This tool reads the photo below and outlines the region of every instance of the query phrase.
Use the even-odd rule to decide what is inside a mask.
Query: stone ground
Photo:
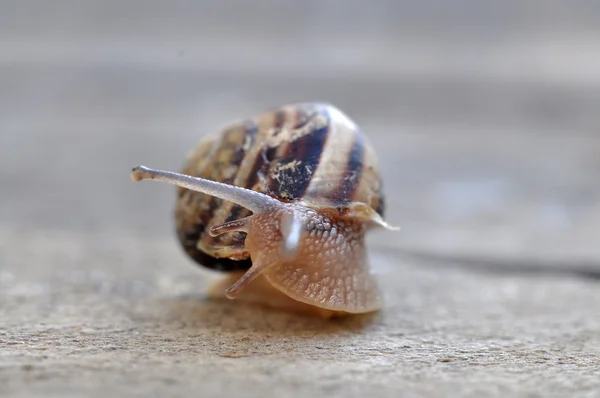
[[[494,6],[468,0],[442,10],[426,2],[307,2],[285,9],[262,2],[226,4],[215,2],[98,1],[20,1],[0,3],[0,353],[0,397],[160,396],[252,397],[365,396],[600,396],[600,315],[594,304],[600,301],[600,186],[599,45],[598,6],[588,2],[503,1]],[[135,164],[178,169],[185,153],[204,133],[275,104],[316,99],[334,102],[362,125],[380,154],[390,203],[389,221],[403,228],[399,234],[376,232],[369,238],[371,261],[386,295],[386,307],[375,315],[325,322],[206,297],[207,288],[219,275],[196,267],[180,253],[172,232],[173,191],[159,184],[132,184],[128,171]]]

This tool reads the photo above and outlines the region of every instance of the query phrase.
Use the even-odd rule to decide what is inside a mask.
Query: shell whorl
[[[374,209],[380,216],[384,215],[384,200],[376,155],[368,140],[354,123],[338,109],[329,104],[301,103],[288,105],[262,113],[253,118],[231,124],[222,130],[201,140],[190,153],[181,173],[246,188],[264,193],[283,202],[298,202],[313,208],[343,208],[351,203],[361,203]],[[209,227],[248,216],[252,213],[239,205],[197,192],[179,188],[175,214],[177,234],[184,249],[190,257],[203,266],[228,271],[247,270],[251,265],[248,253],[238,249],[244,245],[245,233],[239,232],[213,237],[207,232]]]

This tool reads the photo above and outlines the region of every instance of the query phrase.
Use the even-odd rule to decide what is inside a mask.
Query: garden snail
[[[150,169],[143,166],[134,167],[131,176],[134,181],[152,179],[178,185],[178,193],[175,214],[177,236],[187,255],[201,266],[226,272],[229,276],[212,293],[246,300],[296,312],[310,312],[326,317],[377,311],[382,307],[382,295],[369,266],[365,245],[365,234],[370,228],[379,227],[396,230],[383,220],[385,202],[377,157],[370,143],[356,125],[336,107],[323,103],[297,103],[266,111],[253,118],[231,124],[222,130],[201,140],[188,156],[181,173]]]

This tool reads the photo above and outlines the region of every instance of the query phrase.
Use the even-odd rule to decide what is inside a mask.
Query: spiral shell
[[[234,123],[214,134],[203,138],[189,154],[181,173],[249,189],[260,192],[287,203],[295,202],[314,209],[332,209],[342,216],[352,205],[361,204],[367,206],[383,217],[385,204],[377,157],[368,139],[352,121],[337,108],[329,104],[317,103],[297,103],[264,112],[253,118]],[[252,214],[248,209],[216,197],[178,187],[175,215],[177,236],[186,253],[196,262],[205,267],[226,271],[240,271],[249,269],[251,265],[250,254],[243,250],[246,233],[236,232],[213,237],[207,231],[209,227],[242,218]]]

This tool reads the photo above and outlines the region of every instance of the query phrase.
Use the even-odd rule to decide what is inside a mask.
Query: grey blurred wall
[[[600,1],[530,1],[296,1],[65,1],[5,0],[0,2],[0,224],[10,230],[132,231],[171,236],[170,215],[174,192],[164,187],[131,184],[127,173],[137,163],[174,169],[179,167],[185,153],[199,138],[229,122],[281,103],[311,100],[333,101],[367,130],[381,156],[392,204],[389,219],[405,227],[405,241],[456,247],[487,230],[480,250],[489,250],[497,238],[502,250],[526,246],[533,235],[547,248],[576,235],[568,247],[595,253],[591,234],[600,224],[597,189],[600,117]]]

